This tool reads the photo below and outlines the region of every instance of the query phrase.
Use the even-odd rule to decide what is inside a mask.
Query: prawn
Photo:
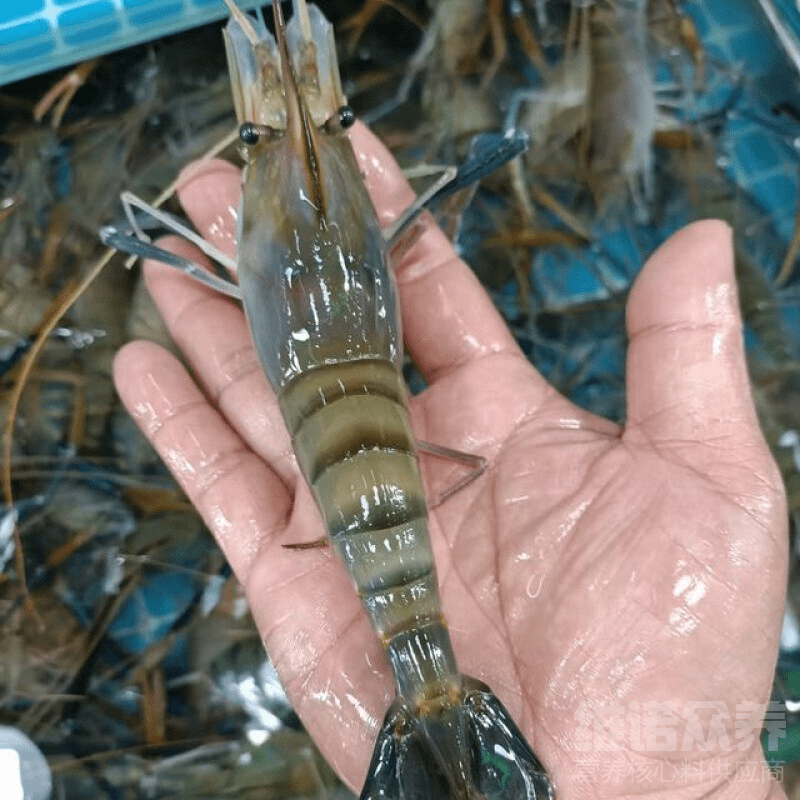
[[[381,229],[346,131],[355,118],[342,93],[330,23],[315,6],[295,0],[293,18],[285,25],[279,3],[274,1],[275,39],[261,21],[245,15],[229,1],[232,17],[224,32],[245,166],[239,224],[237,269],[240,294],[260,363],[277,397],[302,472],[317,500],[331,545],[351,575],[394,673],[397,695],[381,727],[361,799],[541,800],[555,796],[547,772],[504,707],[485,684],[460,673],[442,611],[428,527],[427,503],[419,469],[417,445],[411,430],[402,371],[402,336],[397,294],[389,262],[390,242],[428,201],[419,201],[389,235]],[[474,162],[447,178],[429,197],[474,181]],[[507,160],[521,151],[512,145],[487,160]],[[121,244],[116,232],[104,231],[108,243]],[[145,243],[137,242],[137,254],[153,254]]]

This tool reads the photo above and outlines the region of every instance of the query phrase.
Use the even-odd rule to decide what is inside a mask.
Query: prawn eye
[[[355,113],[352,107],[348,105],[344,105],[337,110],[324,124],[324,128],[327,133],[334,134],[338,133],[352,126],[356,118]]]
[[[339,119],[339,123],[342,129],[346,129],[352,126],[356,120],[355,110],[350,105],[343,105],[338,111]]]
[[[240,126],[239,133],[239,138],[241,143],[247,146],[255,146],[259,141],[261,134],[256,125],[250,122],[245,122]]]

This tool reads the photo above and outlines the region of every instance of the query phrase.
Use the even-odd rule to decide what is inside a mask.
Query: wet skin
[[[397,267],[406,345],[430,382],[429,388],[410,402],[416,437],[485,456],[491,466],[481,479],[431,513],[431,532],[444,606],[461,670],[488,683],[513,715],[550,772],[561,799],[640,797],[784,797],[780,787],[753,770],[762,760],[757,737],[736,738],[736,704],[768,700],[785,596],[787,541],[785,498],[780,478],[759,430],[747,380],[733,274],[730,231],[720,222],[696,223],[675,235],[650,258],[631,291],[628,307],[627,421],[623,429],[581,410],[556,393],[525,359],[485,293],[439,231],[429,229]],[[147,265],[147,284],[202,389],[171,354],[148,342],[129,343],[116,357],[115,378],[121,397],[215,534],[247,592],[254,618],[296,709],[327,758],[352,786],[361,786],[381,720],[395,692],[388,665],[344,569],[329,548],[296,552],[281,545],[318,539],[324,532],[310,492],[299,473],[276,403],[256,360],[242,314],[235,304],[167,268]],[[615,707],[632,713],[651,702],[672,703],[679,718],[672,729],[678,749],[642,752],[624,729],[616,751],[581,751],[582,710]],[[232,166],[210,161],[183,174],[181,200],[200,231],[221,248],[232,253],[240,177]],[[358,124],[351,137],[382,223],[387,224],[408,204],[411,193],[387,151]],[[729,712],[709,750],[685,735],[692,702],[721,701]],[[461,475],[457,466],[422,456],[430,497]],[[170,246],[200,261],[189,245],[172,238]],[[710,712],[698,711],[707,735]]]

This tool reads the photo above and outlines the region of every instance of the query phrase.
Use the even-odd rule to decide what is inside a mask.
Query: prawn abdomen
[[[301,373],[280,390],[280,403],[300,466],[317,499],[330,540],[352,576],[365,607],[386,646],[397,632],[411,630],[427,621],[442,619],[427,523],[427,506],[419,469],[417,453],[405,403],[405,389],[401,373],[394,362],[380,357],[328,363]]]

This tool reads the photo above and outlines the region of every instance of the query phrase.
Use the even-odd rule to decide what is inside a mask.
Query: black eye
[[[356,118],[354,110],[348,105],[344,105],[337,110],[332,116],[327,119],[323,127],[326,132],[330,134],[335,135],[352,126]]]
[[[348,105],[344,105],[338,111],[339,119],[339,123],[342,129],[346,129],[352,126],[357,118],[352,107]]]
[[[253,123],[245,122],[240,126],[239,133],[239,138],[242,144],[249,146],[253,146],[258,143],[261,135],[259,130]]]

